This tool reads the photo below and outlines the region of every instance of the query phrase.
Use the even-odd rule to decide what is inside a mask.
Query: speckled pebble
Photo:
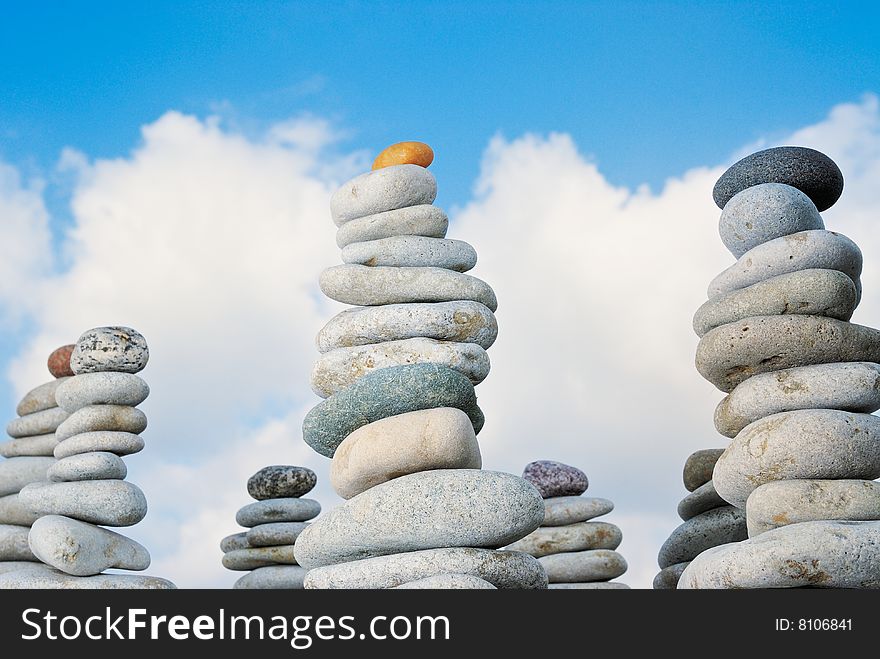
[[[81,433],[58,443],[54,451],[55,458],[59,460],[74,455],[92,452],[109,452],[121,456],[133,454],[143,450],[145,444],[143,439],[138,435],[126,432],[104,431]]]
[[[419,236],[409,236],[403,235],[363,242],[349,244],[342,249],[342,259],[344,263],[368,266],[415,267],[432,267],[448,269],[458,272],[465,272],[473,268],[477,261],[477,253],[471,245],[463,241]]]
[[[677,511],[681,519],[685,521],[689,520],[697,515],[712,509],[728,505],[727,502],[718,495],[711,480],[697,488],[687,496],[681,500],[678,506]]]
[[[68,380],[68,377],[61,377],[36,387],[27,393],[20,401],[16,409],[16,413],[20,416],[24,416],[52,408],[58,406],[56,400],[56,392],[60,385]]]
[[[588,490],[588,480],[586,474],[581,470],[563,463],[547,460],[541,460],[529,463],[525,468],[522,477],[532,483],[545,499],[553,497],[570,496],[577,496]]]
[[[40,515],[34,512],[28,507],[21,503],[17,493],[0,496],[0,524],[6,524],[20,526],[30,526]]]
[[[132,407],[119,405],[91,405],[79,409],[70,415],[55,431],[56,437],[59,442],[83,433],[103,431],[123,432],[138,434],[144,431],[147,426],[147,418],[141,410]]]
[[[312,470],[304,467],[289,465],[272,465],[261,469],[247,480],[247,490],[251,497],[257,500],[300,497],[311,491],[317,483],[317,476]]]
[[[616,525],[604,522],[581,522],[564,526],[548,527],[541,527],[516,542],[507,546],[507,550],[524,552],[539,558],[543,556],[566,552],[573,552],[594,549],[616,549],[622,541],[622,532]]]
[[[250,528],[263,524],[279,522],[300,522],[307,521],[317,516],[321,510],[320,504],[316,500],[305,498],[280,498],[259,501],[244,506],[236,513],[236,522],[241,526]]]
[[[144,494],[137,486],[122,480],[97,480],[93,481],[63,482],[53,483],[46,482],[33,483],[23,488],[19,495],[22,503],[37,512],[47,515],[60,515],[95,524],[110,526],[128,526],[138,523],[146,516],[147,504]]]
[[[73,378],[65,380],[63,386],[59,386],[56,396],[58,406],[70,414],[86,406],[103,405],[136,406],[143,402],[149,394],[149,387],[145,381],[134,374],[118,372],[97,372],[95,373],[84,373]]]
[[[711,480],[713,471],[715,464],[723,452],[723,448],[713,448],[711,449],[704,449],[696,451],[688,457],[683,468],[683,484],[688,491],[693,491]]]
[[[251,546],[247,538],[247,532],[234,533],[223,538],[220,543],[220,550],[224,553],[239,549],[245,549]]]
[[[361,243],[399,236],[421,236],[433,238],[445,238],[448,227],[448,217],[442,209],[432,205],[416,205],[380,213],[374,214],[349,221],[337,230],[336,241],[338,247],[343,248],[354,243]]]
[[[54,458],[49,457],[25,456],[0,461],[0,496],[4,496],[17,493],[27,484],[45,480],[47,471],[55,462]]]
[[[149,358],[149,352],[145,338],[137,331],[128,327],[114,326],[91,329],[81,335],[71,356],[71,368],[75,374],[110,371],[136,373],[145,367]]]
[[[70,456],[58,461],[49,468],[47,472],[48,479],[53,482],[66,482],[90,480],[124,479],[127,474],[127,468],[123,460],[115,454],[108,452],[90,452]]]
[[[545,516],[541,526],[548,527],[561,526],[583,522],[606,514],[614,510],[614,504],[610,500],[602,498],[577,496],[563,496],[544,499]]]
[[[55,447],[58,443],[54,433],[32,436],[13,439],[0,443],[0,456],[7,458],[26,456],[52,456]]]
[[[298,537],[308,526],[308,522],[278,522],[274,523],[261,524],[253,527],[245,534],[247,546],[252,547],[258,547],[288,545],[293,545]]]
[[[546,571],[549,583],[576,583],[606,581],[616,578],[624,574],[628,568],[627,563],[622,555],[612,550],[599,549],[550,555],[538,559]]]
[[[7,424],[6,431],[10,437],[19,438],[55,433],[57,428],[70,416],[65,411],[57,407],[54,407],[14,419]]]
[[[745,511],[732,506],[724,506],[699,514],[685,522],[675,529],[661,547],[658,556],[658,564],[661,569],[677,563],[689,561],[707,549],[722,544],[741,541],[747,538]]]
[[[0,561],[34,561],[39,560],[33,553],[28,544],[29,528],[26,526],[21,526],[5,524],[0,524]]]
[[[403,164],[383,168],[360,175],[342,185],[331,197],[330,202],[331,215],[335,224],[340,227],[352,219],[405,207],[433,203],[437,193],[437,185],[433,175],[424,168],[413,164]]]

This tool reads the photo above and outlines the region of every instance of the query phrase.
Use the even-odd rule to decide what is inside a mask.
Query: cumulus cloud
[[[152,360],[144,374],[153,392],[143,407],[150,420],[146,451],[129,459],[131,480],[144,488],[152,511],[131,533],[154,553],[153,572],[186,586],[228,586],[236,577],[220,567],[219,538],[236,530],[233,514],[246,501],[245,478],[267,463],[305,464],[320,474],[316,496],[327,509],[339,501],[328,486],[328,462],[305,447],[300,438],[301,417],[317,401],[307,385],[317,329],[340,307],[321,298],[316,281],[321,268],[339,262],[327,200],[336,184],[366,167],[365,153],[339,153],[333,126],[317,117],[299,117],[247,136],[218,122],[170,112],[143,129],[143,140],[132,153],[117,159],[92,161],[87,154],[67,151],[60,166],[75,177],[72,205],[73,225],[61,239],[63,269],[49,258],[51,238],[39,182],[23,182],[13,169],[0,167],[0,248],[9,254],[0,264],[0,318],[24,314],[36,329],[6,368],[19,394],[47,379],[44,359],[50,350],[96,324],[123,323],[140,329],[150,341]],[[659,192],[615,186],[568,135],[491,139],[471,201],[453,212],[449,236],[473,243],[481,258],[473,273],[487,280],[498,292],[500,336],[492,350],[493,372],[477,391],[488,421],[481,435],[485,467],[518,473],[528,460],[559,459],[583,468],[592,479],[589,493],[613,499],[631,571],[621,580],[646,588],[656,570],[656,550],[678,522],[674,508],[684,492],[680,477],[683,460],[693,449],[725,445],[712,426],[712,411],[721,394],[700,378],[692,364],[697,340],[689,324],[711,278],[734,260],[720,243],[711,188],[724,165],[715,164],[670,176]],[[827,225],[859,241],[866,255],[865,296],[856,322],[880,324],[871,292],[880,288],[871,250],[879,243],[871,208],[880,177],[880,111],[876,97],[835,107],[824,121],[778,140],[820,148],[839,162],[848,180],[842,201],[825,214]]]

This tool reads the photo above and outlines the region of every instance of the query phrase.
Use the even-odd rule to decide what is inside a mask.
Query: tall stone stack
[[[615,524],[593,520],[612,511],[615,505],[608,499],[582,496],[589,484],[586,474],[577,468],[555,461],[542,460],[530,463],[524,468],[523,477],[536,487],[544,499],[544,520],[541,527],[522,539],[508,546],[507,550],[525,552],[539,559],[548,575],[550,589],[628,589],[627,584],[611,581],[626,572],[628,566],[622,555],[616,551],[622,540],[622,532]]]
[[[69,415],[57,406],[55,394],[59,386],[73,374],[70,370],[70,356],[74,346],[66,345],[52,352],[48,361],[49,372],[55,379],[33,389],[24,396],[16,408],[17,417],[7,425],[7,434],[12,438],[0,444],[0,456],[6,459],[0,462],[0,574],[27,567],[38,560],[28,546],[28,534],[31,526],[39,516],[20,502],[19,491],[30,483],[46,480],[46,473],[55,461],[53,454],[57,441],[55,434],[57,428]]]
[[[727,394],[714,413],[717,431],[732,440],[713,469],[713,485],[722,498],[746,512],[749,540],[712,548],[696,557],[681,575],[678,588],[834,587],[880,588],[880,486],[873,480],[880,476],[880,419],[870,413],[880,408],[880,331],[848,322],[860,299],[861,251],[848,237],[825,229],[821,215],[843,192],[843,176],[834,162],[818,151],[797,147],[784,147],[758,152],[733,165],[717,182],[713,195],[721,210],[720,230],[722,240],[738,260],[710,283],[708,300],[695,315],[694,326],[701,338],[695,361],[700,374]]]
[[[691,454],[686,461],[683,471],[683,483],[689,494],[678,503],[678,513],[684,523],[678,526],[662,546],[658,555],[659,572],[653,582],[653,589],[675,589],[684,570],[694,558],[706,550],[719,545],[745,540],[747,535],[745,511],[729,504],[716,492],[712,478],[714,467],[724,449],[702,449]]]
[[[235,582],[233,589],[302,589],[306,570],[297,564],[294,555],[294,543],[310,521],[320,513],[320,504],[313,499],[301,498],[315,487],[317,478],[313,471],[304,467],[288,465],[272,465],[259,470],[247,481],[247,492],[257,502],[244,505],[236,515],[236,522],[249,530],[227,536],[220,543],[223,566],[230,570],[249,571]]]
[[[331,484],[346,502],[309,526],[295,541],[297,563],[310,570],[305,579],[305,588],[545,588],[548,580],[540,563],[528,554],[496,550],[532,532],[543,520],[543,499],[530,483],[513,475],[483,470],[476,434],[485,422],[473,388],[489,374],[488,349],[497,336],[495,292],[484,282],[465,273],[477,263],[476,251],[466,242],[446,239],[447,214],[433,205],[437,183],[427,168],[434,156],[429,146],[411,142],[394,145],[380,154],[371,171],[346,182],[331,198],[331,211],[344,264],[326,269],[319,278],[322,291],[332,299],[357,306],[333,317],[318,334],[317,345],[321,355],[312,373],[312,389],[325,400],[310,411],[303,423],[304,441],[331,461]]]
[[[146,416],[135,407],[145,400],[149,392],[149,386],[136,374],[146,366],[150,354],[144,337],[133,329],[122,327],[102,327],[87,331],[78,340],[70,358],[71,371],[75,374],[57,388],[55,395],[59,408],[69,415],[56,429],[55,463],[47,470],[47,482],[33,483],[22,489],[19,495],[21,503],[40,515],[31,528],[28,539],[29,548],[45,565],[0,576],[0,587],[12,588],[135,589],[174,589],[172,582],[154,576],[103,574],[106,569],[142,571],[150,565],[150,555],[142,545],[103,526],[122,527],[136,524],[146,516],[147,504],[143,491],[126,481],[127,469],[122,457],[142,450],[145,444],[139,435],[147,426]]]

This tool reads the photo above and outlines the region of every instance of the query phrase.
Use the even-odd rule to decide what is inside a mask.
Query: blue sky
[[[880,231],[875,218],[880,176],[880,9],[876,3],[564,2],[312,2],[21,3],[0,1],[0,208],[17,207],[29,225],[0,220],[0,404],[11,419],[18,392],[48,380],[43,363],[50,348],[97,324],[130,323],[150,340],[147,450],[130,460],[132,479],[146,491],[152,512],[134,532],[154,553],[156,573],[182,579],[181,585],[229,585],[234,578],[220,569],[216,540],[233,530],[247,475],[269,462],[305,464],[319,472],[318,497],[327,508],[337,501],[327,482],[328,464],[300,442],[301,417],[317,400],[307,386],[315,333],[337,308],[325,303],[316,285],[319,270],[340,260],[326,206],[334,180],[354,174],[344,163],[402,139],[422,139],[436,147],[437,204],[451,212],[451,237],[472,241],[481,258],[475,273],[498,292],[500,335],[491,353],[493,373],[477,388],[488,422],[480,437],[485,466],[515,472],[533,458],[559,459],[585,468],[594,494],[616,501],[634,585],[650,584],[657,548],[675,525],[682,462],[695,449],[722,445],[711,423],[718,394],[693,369],[692,313],[705,298],[705,284],[732,261],[718,239],[711,188],[723,165],[749,145],[794,142],[826,151],[841,164],[848,186],[838,207],[824,214],[827,226],[853,237],[865,252],[864,299],[855,322],[880,325]],[[318,151],[266,137],[298,116]],[[22,258],[23,245],[40,246],[61,259]],[[9,263],[32,267],[11,292]],[[59,170],[60,154],[69,147],[80,153]],[[51,237],[40,226],[42,203],[49,210]],[[13,167],[21,185],[2,177]]]

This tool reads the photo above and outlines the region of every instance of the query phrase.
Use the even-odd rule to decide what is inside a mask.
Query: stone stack
[[[536,487],[544,499],[544,520],[541,527],[522,539],[508,546],[507,550],[524,552],[538,558],[548,575],[550,589],[628,589],[627,584],[610,581],[627,572],[627,562],[616,550],[622,541],[622,531],[614,524],[593,520],[612,511],[615,505],[608,499],[582,496],[589,484],[586,474],[577,468],[559,462],[543,460],[527,464],[522,476]]]
[[[675,589],[684,570],[694,558],[706,550],[719,545],[745,540],[747,536],[745,511],[729,504],[716,493],[712,478],[713,469],[724,449],[702,449],[691,454],[686,461],[683,470],[683,483],[689,494],[678,503],[678,513],[684,523],[676,528],[660,549],[658,559],[660,570],[653,582],[653,589]]]
[[[0,456],[7,458],[0,463],[0,574],[27,567],[38,560],[28,546],[28,534],[31,526],[39,516],[20,502],[19,491],[30,483],[46,480],[46,473],[55,461],[53,454],[57,442],[55,431],[69,415],[57,406],[55,394],[59,386],[73,374],[70,370],[70,356],[74,346],[69,344],[52,352],[48,361],[49,372],[55,379],[37,387],[26,394],[15,409],[18,417],[8,424],[7,432],[11,439],[0,444]]]
[[[331,211],[344,264],[326,269],[319,278],[322,291],[332,299],[357,306],[333,317],[317,335],[320,357],[312,374],[312,388],[325,400],[309,412],[303,423],[304,441],[331,461],[331,483],[338,494],[348,501],[312,524],[296,539],[295,552],[298,563],[310,570],[305,579],[305,588],[545,588],[548,580],[540,563],[528,554],[496,550],[534,531],[543,519],[543,499],[529,482],[509,474],[484,471],[476,436],[485,422],[473,388],[489,374],[488,349],[497,336],[495,292],[484,282],[464,273],[476,265],[476,251],[466,242],[446,239],[447,215],[434,205],[437,183],[427,168],[434,155],[427,145],[409,142],[391,146],[378,157],[372,170],[344,184],[331,197]]]
[[[158,589],[175,588],[170,581],[150,576],[102,574],[107,569],[144,570],[150,565],[150,555],[142,545],[102,526],[121,527],[134,525],[143,519],[147,511],[147,503],[142,490],[124,480],[128,471],[122,457],[142,450],[144,443],[139,434],[147,427],[146,417],[136,406],[145,400],[149,392],[147,384],[135,374],[146,366],[149,354],[145,338],[134,330],[124,327],[102,327],[87,331],[78,340],[70,358],[70,367],[74,374],[57,388],[55,395],[58,405],[68,416],[56,429],[55,461],[47,471],[48,482],[33,483],[22,489],[19,495],[22,504],[41,516],[33,524],[28,539],[30,550],[46,565],[0,576],[0,588],[99,588],[103,589],[140,588]]]
[[[302,589],[306,570],[296,563],[293,550],[296,539],[308,525],[308,521],[320,514],[320,504],[313,499],[301,498],[315,487],[317,478],[313,471],[304,467],[285,465],[272,465],[259,470],[247,482],[248,493],[256,502],[243,506],[236,515],[236,522],[249,530],[224,537],[220,544],[223,555],[222,564],[229,570],[250,571],[235,582],[234,589]]]
[[[712,480],[719,496],[746,513],[749,540],[717,547],[698,555],[682,573],[678,588],[880,587],[880,486],[873,480],[880,476],[880,418],[870,414],[880,408],[880,331],[848,322],[861,297],[862,252],[848,237],[825,229],[820,213],[833,205],[843,191],[843,176],[834,162],[816,150],[786,146],[755,153],[732,166],[715,184],[714,199],[722,210],[719,233],[738,261],[711,282],[708,300],[695,315],[694,326],[701,338],[695,359],[699,372],[727,395],[714,413],[717,431],[732,440],[715,465]]]

